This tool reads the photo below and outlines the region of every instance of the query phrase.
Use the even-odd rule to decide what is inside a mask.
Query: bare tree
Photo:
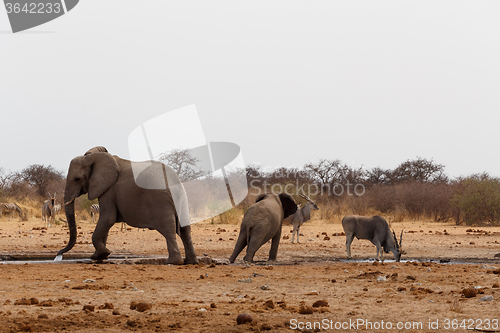
[[[188,149],[174,149],[167,153],[168,154],[162,153],[159,157],[159,161],[173,168],[179,177],[182,182],[193,180],[206,174],[201,170],[197,170],[197,164],[199,160],[191,155]]]
[[[324,186],[328,184],[333,183],[342,173],[342,169],[343,165],[342,165],[340,160],[334,160],[320,159],[317,164],[312,163],[308,163],[304,165],[304,169],[310,172],[311,176],[320,182]]]
[[[5,170],[1,167],[0,168],[0,195],[6,187],[9,181],[12,177],[12,175],[10,174],[5,174]]]
[[[444,165],[439,164],[435,163],[432,159],[430,161],[424,158],[418,157],[414,160],[408,160],[400,164],[393,172],[393,177],[394,181],[399,182],[411,181],[435,183],[444,183],[448,182],[448,177],[444,173]]]
[[[391,181],[392,171],[387,169],[383,169],[379,167],[374,167],[366,172],[366,179],[369,185],[383,185],[390,184]]]
[[[24,181],[34,188],[39,195],[43,197],[47,196],[47,191],[50,184],[55,181],[59,181],[63,179],[63,175],[62,172],[58,171],[50,165],[48,166],[33,164],[22,170],[19,175]]]

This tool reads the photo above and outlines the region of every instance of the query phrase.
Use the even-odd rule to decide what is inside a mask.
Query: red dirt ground
[[[352,247],[353,259],[371,259],[367,262],[345,261],[345,237],[338,235],[343,231],[341,225],[315,221],[302,226],[301,244],[291,244],[291,227],[284,226],[277,263],[266,264],[269,243],[260,248],[254,265],[243,265],[243,252],[234,265],[220,264],[230,256],[238,234],[239,225],[193,224],[194,245],[199,257],[205,257],[205,264],[184,266],[155,265],[153,261],[133,264],[133,260],[112,260],[102,263],[91,262],[47,264],[11,264],[0,260],[0,332],[166,332],[170,331],[201,332],[235,332],[258,331],[288,332],[294,329],[306,332],[321,331],[327,327],[335,331],[389,331],[420,332],[465,331],[470,328],[486,331],[500,331],[499,276],[500,259],[494,256],[500,252],[500,227],[473,228],[424,222],[400,223],[392,224],[397,233],[404,227],[403,245],[406,253],[402,257],[413,262],[394,263],[392,254],[385,256],[387,262],[374,264],[375,247],[368,241],[355,240]],[[44,231],[42,221],[35,219],[23,222],[5,217],[0,219],[0,256],[53,258],[69,238],[66,227],[60,224]],[[132,256],[166,257],[166,244],[162,236],[155,231],[131,229],[120,233],[118,223],[110,232],[108,247],[114,256]],[[78,243],[65,257],[76,256],[87,258],[93,253],[91,238],[94,224],[80,221]],[[252,322],[238,325],[237,316],[243,313],[250,315]],[[465,298],[461,291],[470,287],[474,288],[471,293],[478,292],[475,297]],[[442,259],[466,264],[439,264]],[[492,301],[480,301],[483,296],[493,296]],[[132,302],[144,303],[134,308]],[[398,322],[407,328],[397,329]],[[209,265],[212,257],[217,263]]]

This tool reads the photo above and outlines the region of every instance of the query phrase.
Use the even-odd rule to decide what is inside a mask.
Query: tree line
[[[307,163],[301,168],[289,168],[283,167],[267,172],[258,166],[250,166],[246,168],[247,178],[251,188],[256,187],[269,191],[286,187],[291,194],[306,194],[321,204],[320,217],[327,220],[340,220],[344,215],[351,214],[368,215],[381,214],[391,217],[392,221],[415,220],[429,220],[441,222],[453,220],[457,224],[472,225],[486,223],[493,225],[500,225],[500,179],[486,173],[470,175],[466,177],[451,178],[444,173],[445,166],[430,159],[418,158],[403,162],[393,169],[353,167],[338,160],[321,159],[315,163]]]
[[[348,214],[370,215],[381,214],[389,217],[394,221],[429,219],[433,221],[447,221],[452,220],[457,224],[473,225],[483,223],[500,226],[500,179],[486,173],[470,175],[466,177],[450,178],[444,171],[445,167],[430,159],[418,158],[405,161],[393,169],[353,167],[339,160],[319,159],[316,163],[308,162],[301,168],[293,168],[282,167],[268,172],[259,166],[251,165],[245,169],[250,195],[239,207],[244,208],[249,206],[257,192],[285,191],[295,196],[300,203],[299,194],[308,195],[319,204],[321,218],[327,220],[338,220]],[[0,166],[0,201],[5,202],[4,198],[23,199],[28,198],[35,201],[43,201],[49,192],[56,192],[63,196],[65,181],[65,175],[51,166],[33,164],[18,172],[7,172]],[[190,179],[196,173],[188,168],[195,165],[194,161],[184,158],[176,165],[178,161],[172,158],[163,158],[176,170]]]

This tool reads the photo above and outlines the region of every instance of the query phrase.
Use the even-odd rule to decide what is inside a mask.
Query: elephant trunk
[[[68,243],[66,247],[60,250],[57,254],[58,256],[61,255],[66,252],[70,251],[74,246],[76,242],[77,234],[77,229],[76,225],[74,207],[75,203],[74,202],[74,198],[67,202],[65,197],[65,211],[68,225],[70,233],[70,238]]]

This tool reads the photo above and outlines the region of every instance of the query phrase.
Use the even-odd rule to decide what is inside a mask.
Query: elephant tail
[[[176,214],[175,218],[176,224],[176,233],[180,236],[181,234],[180,231],[181,233],[180,228],[181,226],[180,225],[179,218]]]

